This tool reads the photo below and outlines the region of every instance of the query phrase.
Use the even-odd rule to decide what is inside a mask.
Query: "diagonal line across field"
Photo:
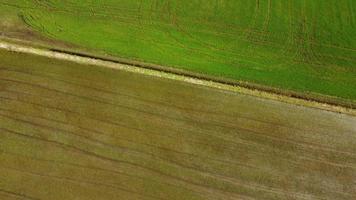
[[[9,51],[30,54],[41,56],[83,64],[104,67],[152,76],[162,78],[182,81],[187,83],[235,92],[253,96],[265,98],[309,107],[348,114],[356,115],[356,111],[352,108],[354,107],[353,103],[340,103],[328,99],[328,97],[324,98],[312,97],[297,94],[293,95],[273,90],[256,87],[247,83],[240,84],[235,82],[227,82],[196,76],[182,72],[178,72],[168,70],[164,71],[161,69],[155,69],[155,67],[148,67],[134,64],[124,63],[114,60],[91,56],[84,54],[80,54],[73,52],[67,52],[55,49],[39,48],[28,45],[21,44],[17,41],[15,42],[11,42],[4,40],[0,40],[0,49],[4,49]]]

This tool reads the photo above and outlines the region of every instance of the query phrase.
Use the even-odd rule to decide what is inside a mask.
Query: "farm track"
[[[120,60],[113,58],[97,57],[89,54],[72,52],[53,48],[48,50],[33,48],[29,46],[22,46],[23,41],[8,39],[3,37],[4,41],[0,43],[2,49],[18,52],[28,53],[48,57],[67,60],[82,63],[91,63],[97,65],[124,70],[132,71],[136,73],[141,73],[165,78],[178,80],[200,85],[237,92],[269,99],[273,99],[285,102],[327,110],[335,112],[339,112],[348,114],[355,115],[354,104],[353,102],[337,98],[310,94],[308,95],[300,94],[290,91],[284,91],[273,88],[247,83],[221,79],[217,79],[213,77],[205,76],[165,67],[143,63]],[[9,43],[5,41],[8,40],[13,41]],[[44,48],[49,48],[45,44]]]

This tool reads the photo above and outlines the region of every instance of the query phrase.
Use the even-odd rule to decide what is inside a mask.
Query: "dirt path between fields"
[[[244,94],[268,99],[277,100],[282,102],[325,110],[352,115],[356,116],[356,110],[343,106],[326,103],[310,100],[288,96],[260,90],[247,88],[234,85],[226,84],[197,78],[184,75],[155,70],[127,64],[123,64],[109,61],[99,58],[92,58],[47,49],[34,47],[0,40],[0,49],[4,49],[9,51],[30,54],[52,58],[56,59],[69,61],[81,64],[93,65],[97,66],[104,67],[136,73],[162,78],[181,81],[197,85],[224,90],[232,92],[236,92]]]

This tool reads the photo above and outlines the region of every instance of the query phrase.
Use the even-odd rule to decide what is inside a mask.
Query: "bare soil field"
[[[0,199],[86,199],[163,199],[167,200],[182,199],[356,199],[356,117],[279,102],[187,83],[90,65],[83,65],[26,54],[8,52],[0,50]]]

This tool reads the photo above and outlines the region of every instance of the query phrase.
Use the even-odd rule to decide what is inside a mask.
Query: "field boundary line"
[[[283,102],[300,106],[308,107],[356,116],[356,109],[350,108],[345,106],[330,104],[326,102],[318,102],[318,101],[295,97],[266,91],[258,89],[254,89],[242,86],[225,83],[213,80],[209,80],[187,75],[167,71],[163,71],[159,69],[154,69],[123,63],[116,62],[102,58],[97,58],[93,57],[76,55],[76,53],[71,54],[60,50],[36,47],[29,45],[17,44],[17,43],[5,41],[0,38],[0,48],[7,51],[34,55],[61,60],[73,62],[80,64],[104,67],[128,72],[141,74],[155,77],[173,80],[201,86],[213,88],[255,97]]]

